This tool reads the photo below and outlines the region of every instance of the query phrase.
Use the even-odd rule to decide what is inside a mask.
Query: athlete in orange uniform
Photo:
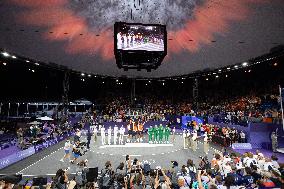
[[[137,122],[133,122],[133,127],[132,136],[135,142],[136,138],[137,139],[136,135],[138,134],[138,125],[137,127],[138,123]]]
[[[141,120],[139,123],[138,121],[138,142],[142,142],[143,140],[142,139],[143,135],[143,131],[144,123],[143,124]]]

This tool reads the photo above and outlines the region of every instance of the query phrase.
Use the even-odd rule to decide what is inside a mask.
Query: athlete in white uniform
[[[105,129],[103,125],[100,130],[101,130],[101,137],[102,145],[105,145]]]
[[[197,137],[198,139],[197,135],[197,131],[195,130],[193,131],[192,142],[192,147],[193,151],[196,151],[197,147]]]
[[[98,141],[97,140],[97,136],[98,130],[97,125],[95,125],[93,130],[94,142]]]
[[[119,134],[120,134],[119,137],[119,144],[123,144],[123,142],[125,130],[124,126],[123,125],[120,127]]]
[[[186,140],[187,142],[187,131],[185,130],[183,130],[183,145],[184,143],[183,147],[184,145],[184,149],[187,149]]]
[[[111,135],[112,129],[110,125],[107,131],[108,133],[108,145],[112,144],[111,143]]]
[[[114,127],[114,144],[115,146],[118,138],[118,128],[116,124]]]
[[[175,140],[175,133],[176,131],[175,126],[172,130],[173,139],[172,142],[173,144]]]
[[[72,148],[72,145],[70,141],[68,140],[67,139],[64,146],[64,150],[65,154],[64,157],[59,161],[64,162],[64,158],[65,159],[69,158],[69,162],[70,160],[70,156]]]
[[[209,148],[208,137],[206,132],[205,131],[204,138],[204,152],[207,156],[208,154]]]

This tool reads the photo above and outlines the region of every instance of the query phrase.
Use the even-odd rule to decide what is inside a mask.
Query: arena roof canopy
[[[2,0],[0,4],[0,48],[21,56],[44,62],[52,62],[82,72],[100,75],[138,77],[161,77],[182,75],[208,69],[214,69],[239,63],[245,62],[249,59],[268,53],[271,48],[284,44],[284,5],[283,0],[177,0],[121,0],[117,1],[113,0]],[[117,21],[139,23],[166,24],[168,32],[168,54],[161,66],[151,72],[130,70],[126,72],[117,68],[114,58],[113,46],[113,25]]]

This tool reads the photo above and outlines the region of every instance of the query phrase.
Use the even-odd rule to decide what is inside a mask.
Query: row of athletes
[[[109,145],[113,144],[116,145],[117,143],[121,145],[124,144],[124,138],[126,130],[123,124],[119,129],[117,125],[116,125],[112,128],[110,125],[106,132],[106,130],[104,126],[100,126],[97,130],[97,126],[93,127],[92,131],[94,136],[94,140],[97,141],[97,136],[98,129],[99,129],[101,133],[101,144],[104,145],[108,144]],[[169,143],[169,136],[171,132],[171,130],[168,126],[164,127],[161,123],[160,126],[155,125],[155,127],[150,126],[150,128],[148,128],[148,133],[147,131],[149,143]],[[144,129],[144,123],[146,122],[139,121],[135,122],[131,120],[127,126],[127,138],[126,142],[128,143],[133,142],[143,142],[143,134],[147,132]],[[175,127],[172,131],[174,136],[175,131]],[[113,135],[113,139],[112,141],[112,137]]]
[[[112,144],[116,145],[117,143],[121,145],[122,144],[124,144],[124,137],[126,130],[126,128],[122,125],[119,129],[117,125],[115,125],[112,129],[112,126],[109,126],[107,130],[106,129],[102,124],[102,126],[100,125],[98,129],[97,126],[92,126],[92,131],[94,138],[95,141],[97,141],[97,136],[98,130],[100,130],[101,136],[101,141],[102,145],[106,145],[106,144],[110,145]],[[144,122],[140,121],[137,121],[135,122],[131,120],[127,126],[127,142],[143,142]],[[112,132],[113,134],[113,142],[112,139]],[[107,136],[107,142],[106,139],[106,134]]]

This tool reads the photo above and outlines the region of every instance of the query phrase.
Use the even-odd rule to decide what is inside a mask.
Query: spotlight
[[[36,71],[34,70],[30,70],[34,73]]]
[[[218,70],[220,72],[223,70]]]
[[[279,64],[276,62],[272,65],[277,66]]]
[[[214,77],[219,78],[219,76],[217,75]]]
[[[210,79],[206,78],[206,82],[207,81]]]
[[[251,71],[252,70],[248,70],[249,74]]]
[[[238,67],[238,65],[235,65],[234,68],[237,69]]]
[[[243,65],[241,66],[245,67],[249,64],[246,62],[245,62],[241,64]]]
[[[103,80],[102,84],[106,83],[104,82]]]
[[[162,83],[163,87],[165,84],[166,83]]]
[[[3,65],[6,66],[8,64],[5,62],[3,62]]]
[[[149,83],[151,83],[150,79],[148,82]]]
[[[120,80],[116,79],[116,83],[117,82]]]
[[[17,57],[13,55],[12,58],[14,59],[18,58]]]
[[[91,77],[90,73],[89,75],[88,73],[88,77]]]
[[[185,82],[182,81],[181,83],[183,84]]]
[[[27,60],[25,61],[28,63],[31,61]]]
[[[39,66],[39,63],[35,63],[36,66]]]
[[[81,73],[81,76],[85,76],[85,74],[83,73]]]
[[[228,67],[227,70],[230,70],[232,68]]]
[[[213,73],[213,75],[216,75],[216,73]]]
[[[5,52],[2,52],[2,55],[5,57],[9,57],[10,56],[9,53]]]
[[[229,75],[224,76],[227,78],[228,76]]]
[[[146,83],[145,85],[147,86],[149,84]]]

